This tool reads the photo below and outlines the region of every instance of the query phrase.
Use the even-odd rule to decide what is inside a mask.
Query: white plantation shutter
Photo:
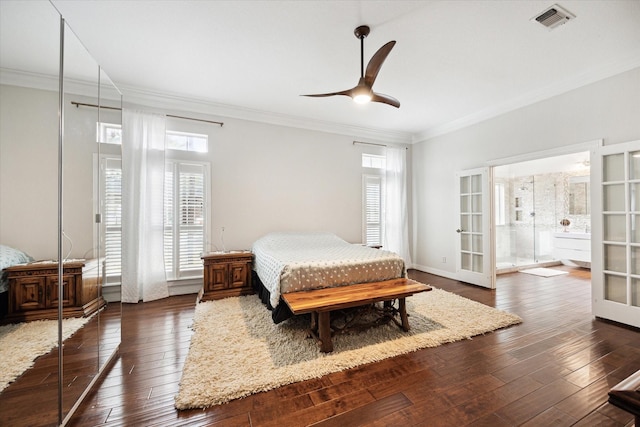
[[[104,158],[103,161],[104,178],[102,199],[104,208],[104,220],[103,218],[104,234],[105,271],[108,282],[119,282],[121,274],[122,250],[121,251],[122,213],[122,176],[121,163],[120,159],[110,158]]]
[[[187,163],[172,160],[166,163],[165,174],[164,201],[164,256],[167,278],[175,279],[201,276],[203,269],[201,257],[204,247],[206,228],[205,224],[208,194],[206,186],[208,174],[207,164]],[[121,226],[122,208],[122,181],[121,160],[117,158],[103,158],[104,178],[103,189],[105,240],[104,245],[105,249],[107,282],[114,283],[121,281],[121,252],[122,230]]]
[[[165,168],[164,204],[164,250],[165,268],[168,278],[174,278],[174,268],[175,262],[173,238],[174,232],[174,210],[175,212],[174,203],[174,169],[176,166],[174,163],[168,162]]]
[[[204,247],[204,214],[205,210],[204,187],[204,169],[202,165],[180,165],[179,172],[179,204],[178,208],[179,214],[179,269],[181,273],[190,270],[201,271],[203,267],[201,257]]]
[[[383,229],[384,220],[383,219],[384,194],[383,190],[384,180],[382,176],[378,175],[365,175],[363,177],[363,241],[367,246],[382,245]]]
[[[184,163],[171,161],[167,166],[165,192],[165,265],[169,277],[174,279],[201,275],[203,267],[201,257],[204,247],[206,208],[206,183],[207,169],[204,164]]]

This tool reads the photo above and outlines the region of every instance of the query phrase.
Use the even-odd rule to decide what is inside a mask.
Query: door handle
[[[457,231],[455,232],[460,233],[464,231],[464,230],[459,228],[455,230]]]

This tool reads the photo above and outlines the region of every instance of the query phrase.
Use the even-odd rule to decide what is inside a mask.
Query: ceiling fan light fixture
[[[359,104],[365,104],[371,101],[372,98],[371,95],[367,94],[361,94],[359,95],[355,95],[353,98],[354,102],[358,103]]]
[[[359,104],[366,104],[372,100],[372,92],[371,88],[367,86],[363,78],[361,78],[358,84],[351,92],[351,96],[354,101]]]
[[[396,99],[390,96],[374,92],[372,88],[378,74],[383,63],[396,42],[390,41],[377,50],[368,63],[365,72],[364,61],[364,38],[368,35],[370,30],[368,26],[364,25],[356,28],[354,32],[355,36],[360,40],[361,49],[360,50],[360,78],[358,84],[353,88],[336,92],[304,95],[310,97],[326,97],[339,95],[351,97],[356,103],[363,104],[370,102],[375,102],[387,104],[396,108],[400,108],[400,102]]]

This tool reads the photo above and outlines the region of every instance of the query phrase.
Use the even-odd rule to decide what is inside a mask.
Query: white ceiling
[[[640,66],[640,0],[562,1],[557,2],[578,17],[552,31],[530,19],[552,5],[553,1],[229,1],[177,1],[51,0],[94,57],[125,94],[160,95],[207,105],[222,115],[256,117],[266,121],[285,122],[302,126],[318,123],[343,130],[374,129],[389,137],[416,141],[517,108],[612,75]],[[365,41],[365,62],[389,39],[398,42],[384,63],[373,89],[392,96],[401,101],[400,109],[382,104],[357,105],[347,97],[307,98],[300,94],[338,91],[356,86],[360,70],[360,45],[352,30],[363,23],[371,27],[371,33]]]

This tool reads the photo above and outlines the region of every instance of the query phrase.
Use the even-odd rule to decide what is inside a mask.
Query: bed
[[[288,292],[383,281],[407,276],[403,259],[393,252],[349,243],[332,233],[321,232],[293,233],[280,232],[267,234],[256,241],[252,248],[253,257],[254,282],[261,299],[272,312],[273,322],[280,323],[293,315],[281,299],[281,295]]]
[[[21,251],[5,245],[0,245],[0,319],[2,319],[6,314],[8,310],[8,284],[6,276],[5,268],[19,264],[23,264],[35,261],[32,257]]]

